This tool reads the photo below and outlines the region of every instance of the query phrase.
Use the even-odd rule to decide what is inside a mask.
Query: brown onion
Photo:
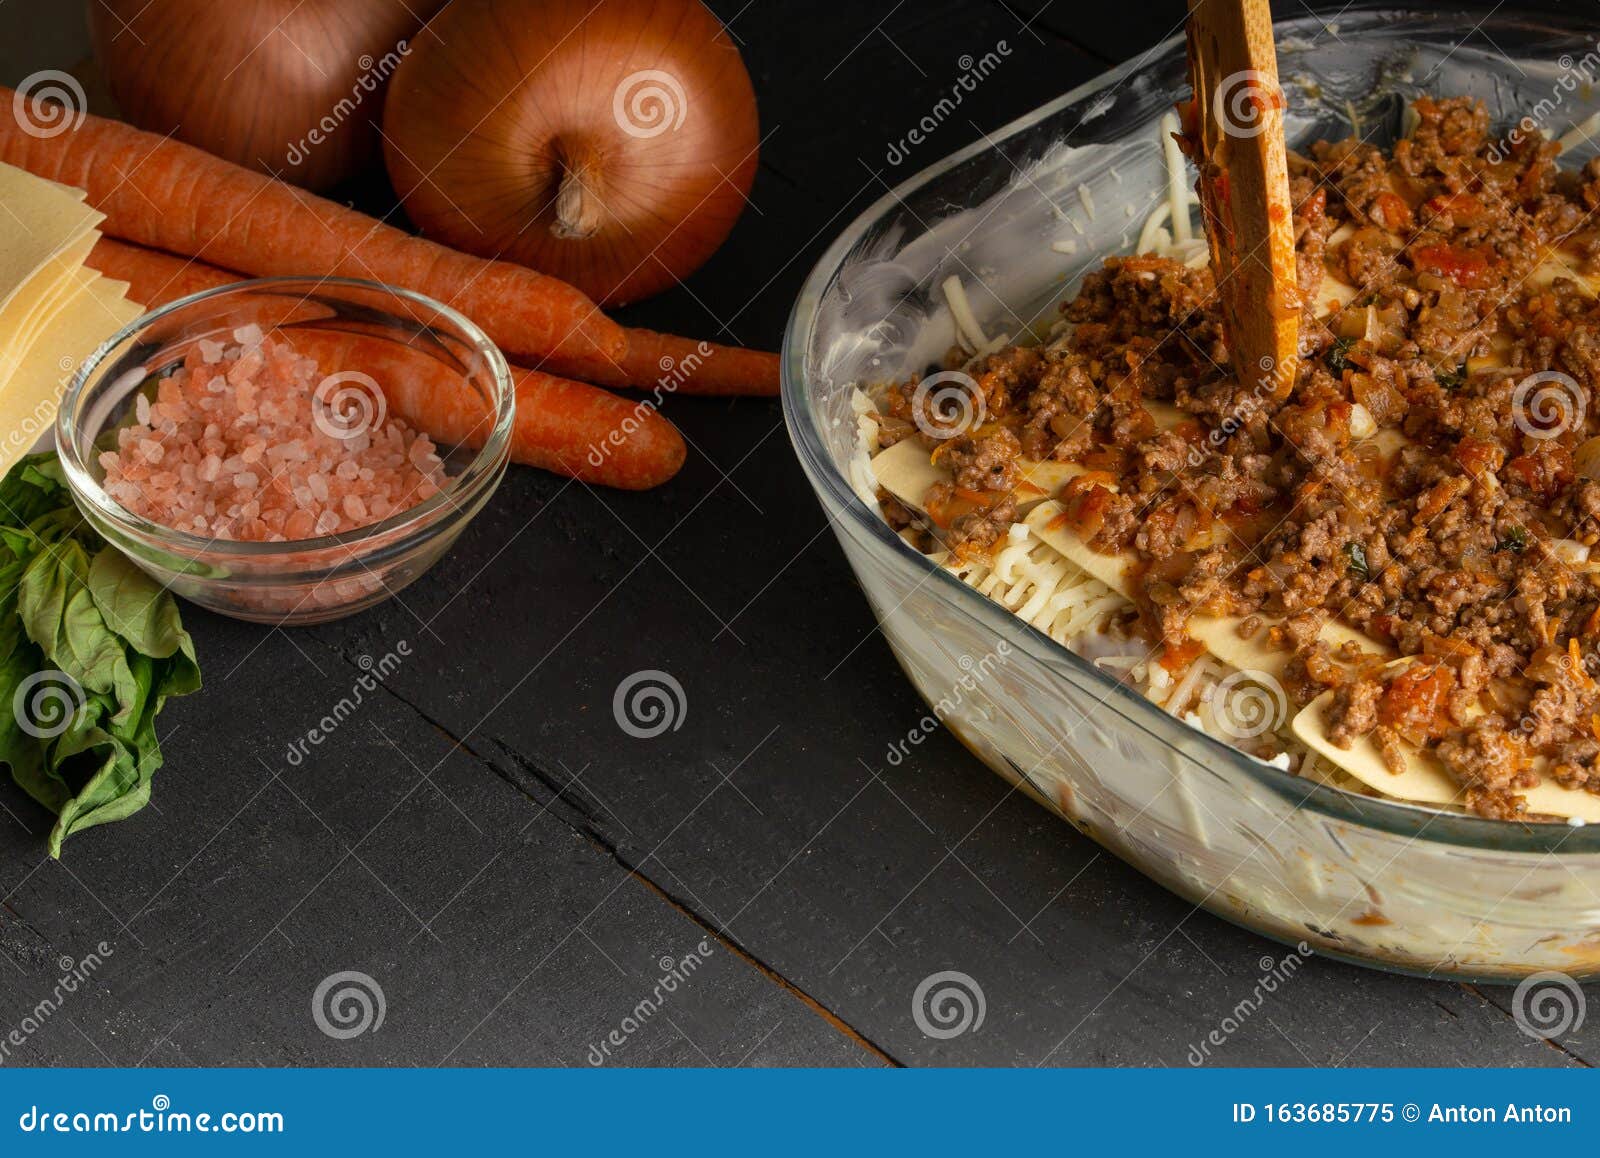
[[[142,129],[168,134],[229,160],[313,189],[325,189],[376,163],[378,156],[377,120],[384,86],[408,50],[405,41],[444,0],[95,0],[88,5],[95,53],[123,117]]]
[[[412,221],[429,237],[476,254],[515,261],[565,280],[606,305],[636,300],[672,285],[700,266],[722,243],[739,215],[756,170],[759,130],[753,89],[736,47],[717,19],[697,0],[459,0],[439,16],[394,75],[384,104],[384,150],[390,175]]]

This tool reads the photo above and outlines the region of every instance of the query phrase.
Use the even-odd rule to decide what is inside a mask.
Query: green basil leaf
[[[175,600],[148,575],[115,549],[103,549],[91,560],[88,576],[88,589],[107,626],[143,655],[159,659],[181,654],[193,665],[193,642],[182,626]]]
[[[181,623],[175,599],[94,533],[73,503],[58,460],[51,454],[22,459],[0,482],[0,757],[19,786],[58,818],[49,838],[50,855],[59,856],[63,842],[75,832],[132,815],[149,801],[153,775],[163,762],[154,720],[168,697],[197,690],[201,681],[192,641]]]

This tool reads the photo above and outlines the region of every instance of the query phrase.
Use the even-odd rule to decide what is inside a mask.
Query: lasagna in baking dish
[[[1600,419],[1594,393],[1600,378],[1600,161],[1576,171],[1557,165],[1561,144],[1530,132],[1497,141],[1482,107],[1467,99],[1416,101],[1408,134],[1387,151],[1358,139],[1319,142],[1290,160],[1302,352],[1290,383],[1275,383],[1272,369],[1230,364],[1204,242],[1192,236],[1188,202],[1176,198],[1144,229],[1138,255],[1112,257],[1084,280],[1048,333],[1026,341],[987,340],[956,282],[945,287],[963,344],[929,374],[865,388],[857,399],[877,502],[898,534],[956,576],[1187,722],[1255,757],[1343,788],[1500,819],[1600,821],[1600,551]]]

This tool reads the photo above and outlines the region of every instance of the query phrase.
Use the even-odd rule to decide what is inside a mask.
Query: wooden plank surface
[[[33,1017],[65,958],[77,963],[103,939],[112,950],[90,984],[51,1013],[13,1057],[37,1063],[590,1064],[590,1049],[634,1018],[607,1064],[1185,1064],[1286,951],[1183,904],[1007,788],[942,732],[893,768],[883,755],[924,713],[883,642],[789,450],[776,403],[672,399],[665,408],[694,446],[681,479],[650,495],[601,492],[518,469],[448,558],[398,600],[352,620],[286,635],[186,610],[209,685],[164,714],[168,762],[145,814],[73,840],[61,865],[43,858],[43,818],[7,783],[0,794],[0,1033]],[[922,4],[724,3],[762,98],[765,155],[748,210],[729,243],[686,288],[627,312],[627,321],[775,347],[799,283],[828,242],[884,188],[1172,31],[1181,2],[1126,9],[948,0]],[[1312,958],[1279,996],[1209,1053],[1232,1064],[1586,1064],[1600,1053],[1595,1023],[1556,1045],[1530,1039],[1512,1023],[1509,992],[1388,976]],[[0,80],[77,59],[70,6],[0,6]],[[310,1012],[318,983],[343,970],[368,974],[386,997],[383,1027],[345,1041],[326,1035]],[[911,1014],[917,986],[944,970],[970,974],[985,995],[982,1029],[947,1040],[925,1034]],[[651,668],[669,672],[684,690],[681,727],[648,741],[619,729],[611,703],[620,683]],[[1005,42],[1005,64],[898,164],[888,148],[948,90],[961,56]],[[328,738],[294,763],[289,749],[402,642],[410,653]],[[705,968],[641,1016],[664,970],[706,941]]]

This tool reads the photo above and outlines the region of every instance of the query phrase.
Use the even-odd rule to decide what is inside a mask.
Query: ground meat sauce
[[[1341,746],[1369,736],[1396,770],[1406,743],[1431,747],[1482,816],[1519,817],[1537,756],[1558,784],[1600,792],[1600,669],[1590,645],[1600,627],[1600,579],[1583,560],[1600,535],[1600,483],[1582,469],[1600,424],[1600,301],[1574,280],[1529,277],[1554,248],[1574,272],[1600,273],[1600,163],[1566,174],[1553,165],[1558,148],[1537,135],[1493,150],[1484,109],[1468,99],[1422,100],[1417,129],[1388,154],[1360,142],[1320,143],[1290,159],[1301,294],[1311,303],[1326,274],[1359,288],[1355,299],[1327,318],[1305,317],[1299,375],[1287,399],[1230,367],[1211,273],[1152,256],[1110,258],[1063,308],[1067,335],[1045,347],[1001,349],[971,365],[985,421],[959,438],[936,440],[916,432],[908,414],[915,381],[893,391],[888,410],[898,437],[921,437],[953,476],[925,501],[942,541],[961,553],[989,548],[1015,518],[1020,459],[1057,459],[1092,468],[1058,494],[1076,531],[1102,552],[1133,552],[1139,560],[1140,620],[1151,643],[1177,653],[1194,612],[1244,615],[1254,632],[1271,616],[1273,642],[1292,651],[1286,690],[1301,704],[1334,687],[1329,734]],[[1411,666],[1335,663],[1317,629],[1332,616],[1420,660]],[[1145,403],[1169,402],[1189,417],[1175,429],[1158,429]],[[1405,435],[1400,450],[1384,455],[1369,435],[1386,427]],[[1543,370],[1568,376],[1543,382],[1547,397],[1518,387]]]

